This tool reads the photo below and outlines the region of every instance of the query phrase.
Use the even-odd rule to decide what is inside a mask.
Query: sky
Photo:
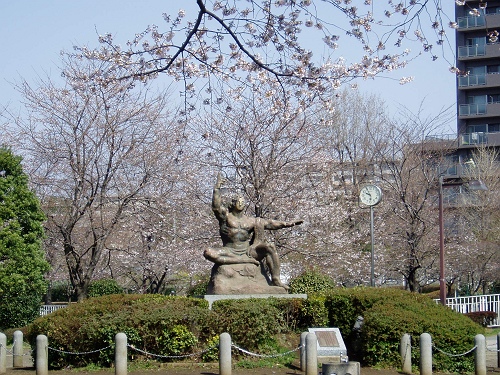
[[[181,6],[186,6],[189,0],[42,0],[20,0],[16,1],[0,0],[0,103],[0,107],[19,108],[20,97],[13,88],[13,83],[23,78],[30,82],[38,77],[57,76],[61,50],[71,51],[74,45],[87,45],[97,47],[98,34],[112,33],[122,44],[151,24],[163,25],[162,13],[176,14]],[[370,94],[377,94],[385,102],[390,113],[395,113],[405,107],[413,113],[422,112],[423,116],[434,117],[444,108],[456,105],[455,76],[449,72],[449,63],[441,58],[432,62],[429,54],[425,54],[412,62],[404,69],[389,73],[370,81],[358,81],[359,92]],[[442,125],[443,133],[455,133],[456,122],[452,119],[447,123]],[[413,82],[403,85],[399,85],[399,78],[413,76]],[[451,8],[443,10],[453,17],[453,2],[446,0],[444,5]],[[453,37],[453,31],[448,28],[449,37]],[[162,80],[168,80],[168,76],[162,76]],[[344,47],[339,48],[341,55]]]

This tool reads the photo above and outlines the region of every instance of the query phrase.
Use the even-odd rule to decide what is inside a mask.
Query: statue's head
[[[229,208],[232,211],[242,212],[245,208],[245,200],[243,196],[241,195],[237,195],[239,196],[235,196],[231,201]]]

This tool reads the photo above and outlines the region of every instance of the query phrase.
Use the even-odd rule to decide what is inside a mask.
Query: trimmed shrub
[[[464,353],[472,348],[475,334],[482,332],[482,328],[464,316],[438,304],[424,295],[388,288],[354,288],[337,290],[327,297],[325,303],[329,311],[330,321],[330,326],[337,327],[341,330],[350,357],[359,360],[365,365],[387,367],[396,367],[400,366],[399,346],[402,335],[406,333],[410,334],[412,338],[412,346],[418,348],[420,335],[425,332],[430,334],[436,347],[447,353]],[[467,372],[473,369],[473,355],[462,357],[450,357],[436,351],[433,360],[436,371],[451,372]],[[365,318],[360,332],[353,329],[355,323],[358,316]],[[417,363],[419,351],[413,351],[412,355]]]
[[[177,352],[181,346],[188,351],[194,349],[193,335],[198,343],[204,343],[213,337],[212,331],[214,315],[208,308],[208,302],[201,299],[155,295],[112,295],[88,299],[80,303],[71,305],[39,319],[29,326],[26,335],[34,350],[37,335],[44,334],[48,337],[49,345],[65,352],[49,351],[49,364],[51,368],[59,368],[70,366],[81,367],[91,363],[103,366],[111,365],[114,357],[113,350],[114,336],[123,331],[127,336],[130,345],[144,351],[156,354]],[[175,335],[188,342],[174,348],[165,340],[157,338]],[[78,353],[93,353],[82,355],[66,354],[63,352]]]
[[[56,281],[51,283],[49,287],[48,293],[50,293],[50,300],[53,302],[68,302],[75,297],[71,292],[71,285],[69,281]]]
[[[9,293],[0,294],[0,329],[22,327],[34,321],[40,314],[41,297],[39,293],[31,293],[27,292]]]
[[[353,288],[348,289],[335,289],[326,295],[317,294],[309,296],[308,300],[271,298],[263,299],[221,300],[213,303],[213,310],[208,310],[208,302],[202,299],[156,295],[114,295],[92,298],[40,318],[27,328],[25,335],[35,348],[35,339],[38,334],[47,334],[51,347],[72,353],[93,352],[82,356],[49,351],[49,361],[51,368],[61,368],[69,365],[79,367],[89,364],[108,365],[113,362],[113,347],[115,334],[122,331],[127,335],[130,346],[146,352],[168,356],[199,352],[215,345],[221,332],[229,332],[233,342],[241,348],[265,354],[277,353],[285,349],[293,349],[300,333],[310,327],[339,327],[351,359],[361,361],[365,366],[400,367],[399,346],[402,335],[406,333],[411,334],[413,347],[418,348],[420,334],[426,332],[430,334],[436,347],[447,353],[464,353],[472,348],[475,335],[485,330],[466,317],[436,303],[425,296],[396,289],[384,288]],[[433,361],[436,371],[447,372],[465,372],[472,370],[473,360],[472,355],[461,357],[449,357],[435,350]],[[353,328],[359,316],[365,318],[361,330]],[[214,350],[202,356],[203,360],[214,360],[216,354]],[[419,350],[414,350],[412,354],[414,361],[418,363]],[[130,350],[130,355],[142,356]]]
[[[303,273],[297,277],[291,280],[289,284],[289,292],[295,294],[315,294],[320,293],[324,294],[330,292],[335,286],[334,281],[330,277],[319,272],[315,270],[308,270]]]
[[[106,295],[119,294],[123,293],[123,288],[118,284],[116,280],[112,279],[100,279],[102,280],[97,280],[90,283],[88,293],[88,297],[98,297]]]
[[[207,278],[206,280],[202,280],[198,282],[189,288],[187,292],[187,295],[191,297],[202,296],[206,294],[208,286],[209,281]]]
[[[212,308],[217,317],[216,322],[219,334],[223,332],[228,332],[231,336],[233,342],[244,349],[251,350],[261,350],[276,346],[276,340],[275,335],[286,331],[286,328],[282,313],[276,306],[276,300],[256,299],[242,299],[240,300],[220,300],[213,303]]]
[[[470,318],[470,319],[476,323],[482,325],[480,326],[486,327],[493,324],[494,321],[497,315],[494,311],[478,311],[476,312],[467,313],[464,315]]]

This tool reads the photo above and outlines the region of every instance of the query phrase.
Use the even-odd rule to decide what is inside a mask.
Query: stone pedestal
[[[263,265],[257,265],[249,263],[242,263],[238,264],[229,264],[223,265],[215,264],[212,269],[211,278],[207,290],[207,294],[225,295],[260,294],[286,294],[287,290],[283,287],[275,286],[271,284]]]
[[[322,363],[322,375],[360,375],[360,362],[348,362],[346,363]]]

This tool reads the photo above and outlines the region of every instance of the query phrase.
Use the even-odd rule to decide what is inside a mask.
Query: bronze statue
[[[220,229],[220,235],[223,243],[223,247],[217,248],[209,248],[205,250],[204,257],[217,265],[240,264],[252,264],[259,267],[264,258],[271,275],[271,285],[281,287],[287,289],[280,279],[280,261],[274,244],[268,242],[262,239],[264,229],[271,230],[275,230],[302,224],[301,220],[290,222],[251,217],[244,214],[245,206],[244,198],[241,196],[236,197],[228,207],[223,206],[221,196],[220,189],[225,181],[219,172],[213,190],[212,209],[219,223]]]

